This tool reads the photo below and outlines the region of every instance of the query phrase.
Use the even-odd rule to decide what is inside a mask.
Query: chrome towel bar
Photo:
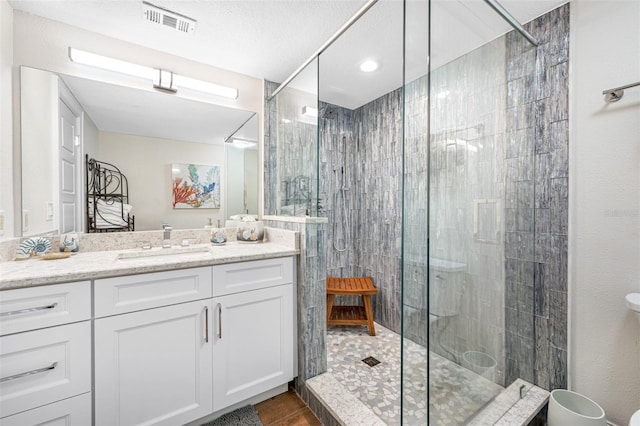
[[[605,95],[605,101],[610,103],[619,101],[624,95],[624,90],[633,87],[640,86],[640,82],[636,82],[627,85],[603,91],[602,94]]]

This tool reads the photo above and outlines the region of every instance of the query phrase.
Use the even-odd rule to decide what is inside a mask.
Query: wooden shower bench
[[[344,278],[337,277],[326,277],[327,307],[327,326],[332,325],[367,325],[371,336],[375,336],[375,331],[370,296],[378,294],[378,289],[374,287],[373,282],[371,277]],[[362,296],[363,306],[333,306],[334,299],[336,295],[343,295]]]

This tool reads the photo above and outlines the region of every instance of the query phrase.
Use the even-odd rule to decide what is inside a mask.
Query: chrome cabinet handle
[[[218,306],[218,338],[221,339],[222,337],[222,307],[221,303],[218,303],[217,308]]]
[[[22,309],[20,310],[12,311],[1,313],[0,314],[1,317],[20,314],[25,313],[43,310],[51,309],[55,308],[58,304],[57,302],[50,305],[38,307]]]
[[[58,362],[55,362],[49,366],[17,374],[1,378],[0,379],[0,383],[21,378],[24,377],[40,373],[55,369],[57,366]]]
[[[209,341],[209,327],[208,310],[208,306],[205,306],[205,343],[208,343]]]

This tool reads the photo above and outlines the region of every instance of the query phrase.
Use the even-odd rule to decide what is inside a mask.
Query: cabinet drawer
[[[86,320],[91,317],[91,290],[89,281],[8,290],[0,292],[0,335],[4,335]]]
[[[285,284],[293,283],[293,257],[279,258],[220,265],[213,267],[213,290],[214,296],[219,296],[264,288]]]
[[[0,419],[0,426],[84,426],[91,425],[92,421],[91,400],[91,393],[86,393],[81,395],[60,401],[37,408],[11,416]]]
[[[187,269],[95,280],[94,289],[95,316],[96,318],[119,314],[208,298],[212,296],[212,267],[207,267]]]
[[[0,412],[4,417],[87,392],[91,391],[91,328],[90,321],[83,322],[0,337]]]

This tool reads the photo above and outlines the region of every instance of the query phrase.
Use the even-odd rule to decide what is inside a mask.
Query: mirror
[[[226,204],[227,218],[234,215],[245,214],[257,215],[258,209],[258,189],[257,185],[259,172],[258,153],[257,145],[258,139],[258,117],[256,113],[244,123],[237,131],[228,136],[225,144],[227,163],[227,177]]]
[[[170,94],[136,89],[21,66],[22,219],[23,236],[57,232],[87,231],[85,156],[114,165],[128,178],[128,202],[132,207],[136,230],[159,230],[165,222],[177,229],[198,228],[224,221],[232,214],[245,213],[258,214],[258,115],[254,112],[185,99]],[[216,208],[201,208],[192,205],[174,209],[173,176],[177,165],[192,165],[218,168]],[[257,143],[254,148],[239,148],[231,137]]]

